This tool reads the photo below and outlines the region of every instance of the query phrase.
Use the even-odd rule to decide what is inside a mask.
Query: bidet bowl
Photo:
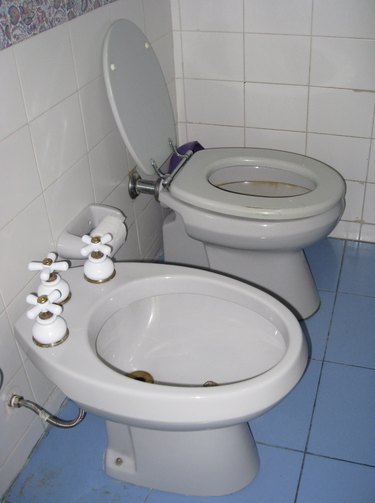
[[[111,282],[97,285],[85,282],[81,268],[70,269],[65,275],[73,294],[72,300],[65,306],[63,314],[71,334],[64,344],[51,349],[39,348],[31,340],[31,322],[23,315],[16,324],[17,338],[33,363],[70,398],[86,409],[112,420],[146,428],[177,430],[193,430],[231,425],[243,422],[267,410],[284,397],[302,377],[307,361],[306,343],[296,318],[277,300],[253,287],[225,276],[186,267],[147,263],[116,263],[117,274]],[[141,382],[123,375],[135,370],[143,370],[152,374],[157,384]],[[218,386],[203,387],[205,381],[214,381]]]
[[[62,345],[46,349],[36,346],[31,339],[31,322],[24,316],[16,322],[16,337],[33,363],[69,397],[85,409],[106,418],[107,442],[105,457],[105,469],[107,474],[120,480],[161,490],[201,496],[225,495],[239,490],[253,480],[259,468],[259,457],[247,420],[267,410],[283,398],[301,378],[307,362],[306,343],[296,318],[280,303],[272,297],[248,285],[225,276],[206,271],[176,266],[145,263],[116,263],[116,277],[107,283],[94,284],[84,281],[82,267],[69,270],[66,276],[73,294],[63,313],[71,334]],[[152,374],[154,384],[130,378]]]

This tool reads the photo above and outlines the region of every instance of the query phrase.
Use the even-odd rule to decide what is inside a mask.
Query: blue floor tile
[[[161,492],[162,491],[152,491],[146,503],[224,503],[266,503],[290,503],[294,501],[303,457],[302,453],[297,452],[284,449],[280,449],[267,446],[259,446],[259,451],[261,462],[261,467],[254,481],[242,490],[227,496],[219,497],[190,497]]]
[[[39,444],[32,457],[32,461],[27,464],[14,484],[5,501],[7,503],[39,503],[43,502],[64,503],[109,503],[120,502],[143,503],[150,490],[133,485],[117,482],[107,476],[103,470],[103,455],[106,439],[104,419],[88,414],[81,425],[69,430],[51,428],[43,441]],[[60,416],[69,418],[73,417],[77,410],[69,402]]]
[[[301,380],[288,396],[272,409],[263,415],[251,421],[250,425],[255,441],[277,446],[304,451],[306,444],[309,431],[311,417],[321,368],[321,362],[312,360],[309,364],[307,371]]]
[[[305,254],[308,261],[318,289],[319,290],[335,291],[337,287],[340,271],[345,242],[341,240],[327,238],[320,241],[314,245],[305,249]]]
[[[375,320],[375,298],[348,294],[338,294],[327,348],[326,360],[341,363],[366,367],[375,369],[375,336],[374,332]]]
[[[375,430],[374,426],[375,410],[374,392],[375,388],[375,371],[373,370],[332,363],[324,363],[312,424],[311,433],[308,446],[308,452],[349,461],[375,466]]]
[[[307,455],[305,460],[301,482],[296,503],[374,503],[375,499],[375,468],[311,455]]]
[[[321,304],[319,310],[312,316],[308,319],[303,321],[301,324],[309,342],[311,358],[319,360],[323,360],[325,352],[332,315],[335,297],[336,293],[330,292],[320,291]]]
[[[343,292],[375,297],[375,244],[354,242],[348,242],[345,251],[341,276],[339,286],[339,291]]]

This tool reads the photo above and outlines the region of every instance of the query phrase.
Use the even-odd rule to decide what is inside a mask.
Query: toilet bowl
[[[315,284],[302,249],[326,236],[334,229],[345,208],[345,182],[339,173],[329,166],[317,160],[298,154],[268,149],[244,148],[219,148],[187,152],[172,175],[168,173],[168,162],[173,150],[176,157],[176,135],[173,112],[166,84],[160,66],[149,42],[144,35],[132,22],[122,19],[113,23],[106,36],[103,53],[104,76],[109,100],[119,131],[139,170],[146,176],[157,174],[160,179],[153,192],[161,204],[171,210],[163,225],[164,254],[166,261],[203,267],[234,276],[258,286],[281,300],[300,318],[307,318],[317,310],[320,300]],[[138,183],[138,193],[144,191],[150,193],[150,183]]]
[[[82,408],[106,418],[107,438],[105,469],[108,474],[120,480],[166,491],[203,496],[227,494],[239,490],[253,480],[258,470],[259,458],[247,421],[265,412],[285,397],[301,378],[307,364],[307,346],[299,324],[293,314],[273,297],[243,282],[207,271],[165,264],[124,262],[116,264],[116,276],[108,282],[96,284],[83,280],[83,267],[72,268],[63,275],[72,290],[72,298],[64,307],[63,316],[69,330],[68,338],[57,346],[46,348],[34,343],[31,335],[32,321],[24,314],[15,324],[17,340],[36,367]]]

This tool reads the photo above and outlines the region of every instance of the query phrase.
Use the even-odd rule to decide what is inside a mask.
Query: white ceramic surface
[[[284,396],[298,381],[306,364],[306,347],[298,322],[284,306],[270,296],[250,286],[223,276],[183,267],[144,263],[117,263],[115,278],[106,284],[91,284],[84,281],[81,266],[70,270],[63,276],[70,285],[75,302],[71,300],[64,308],[64,316],[71,334],[66,343],[49,351],[42,351],[33,344],[30,337],[31,322],[24,316],[16,324],[19,342],[35,365],[63,390],[65,394],[83,406],[106,416],[123,420],[135,425],[162,428],[170,426],[174,429],[197,429],[203,425],[223,426],[246,420],[267,409]],[[123,332],[113,332],[115,343],[122,351],[124,342],[115,340],[128,331],[129,348],[137,346],[141,361],[146,364],[149,358],[148,351],[156,348],[165,360],[164,365],[155,357],[157,363],[165,374],[159,379],[185,385],[184,371],[188,376],[188,384],[200,384],[201,379],[235,383],[210,389],[199,387],[149,385],[128,379],[99,359],[96,348],[108,340],[107,327],[120,319]],[[212,357],[212,373],[199,375],[191,381],[189,373],[194,371],[194,363],[188,355],[202,353],[203,365],[199,361],[195,364],[202,369],[209,363],[209,349]],[[253,343],[260,351],[255,359],[250,353]],[[184,347],[186,352],[185,370],[177,368],[182,365]],[[242,352],[249,353],[247,362]],[[163,357],[162,346],[168,348]],[[176,344],[177,333],[181,343]],[[233,346],[234,354],[228,351]]]
[[[108,441],[105,456],[105,471],[117,479],[166,491],[203,496],[224,495],[239,490],[253,480],[259,467],[259,457],[247,421],[276,404],[295,386],[303,374],[307,363],[307,345],[300,327],[292,313],[272,297],[246,284],[224,276],[201,270],[161,264],[124,262],[116,264],[116,277],[107,283],[95,284],[84,281],[82,267],[73,268],[64,275],[72,287],[73,297],[63,308],[70,335],[61,345],[51,348],[42,348],[31,342],[32,322],[24,315],[15,323],[17,338],[31,362],[80,407],[105,417]],[[143,382],[129,377],[137,369],[154,375],[155,383]],[[214,381],[214,385],[204,386],[207,381]]]

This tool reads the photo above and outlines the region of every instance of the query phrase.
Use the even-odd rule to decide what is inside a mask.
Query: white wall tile
[[[245,75],[246,81],[305,85],[308,83],[309,73],[310,38],[302,36],[247,34],[245,37]]]
[[[22,366],[22,363],[13,332],[6,313],[4,311],[0,316],[0,367],[2,371],[4,379],[4,385],[10,381]]]
[[[10,221],[19,211],[41,193],[41,186],[37,169],[28,126],[25,126],[15,132],[0,143],[0,165],[4,174],[1,180],[0,189],[0,228]]]
[[[21,471],[33,448],[43,433],[43,427],[39,418],[35,417],[29,427],[22,436],[20,433],[16,440],[16,443],[11,453],[6,460],[4,464],[0,466],[0,487],[6,489],[12,482],[18,473]],[[16,424],[9,424],[13,431],[17,431],[17,427]],[[2,424],[2,420],[0,418],[0,424]],[[4,430],[5,437],[7,433]],[[12,412],[16,413],[17,409]],[[28,413],[25,408],[25,413]]]
[[[43,406],[54,415],[58,415],[58,413],[60,410],[62,405],[66,398],[66,397],[59,388],[55,387],[51,394],[49,395],[47,400],[44,402]],[[43,423],[44,430],[47,430],[49,427],[48,423]]]
[[[161,248],[162,238],[161,230],[162,222],[162,211],[159,203],[157,203],[154,199],[150,199],[145,209],[140,214],[136,212],[136,222],[141,256],[150,259],[156,258],[155,255],[157,251]]]
[[[326,35],[340,37],[352,37],[375,38],[375,2],[372,0],[314,0],[313,31],[313,35]]]
[[[375,95],[373,93],[357,92],[349,90],[321,88],[312,88],[310,89],[308,131],[315,132],[362,137],[370,137],[373,117],[373,111]]]
[[[177,123],[176,127],[177,129],[177,133],[178,143],[181,144],[186,143],[188,140],[187,133],[187,129],[185,121],[184,123]]]
[[[111,110],[108,99],[103,78],[101,77],[91,82],[80,90],[80,97],[86,137],[88,150],[91,149],[113,130],[116,126]]]
[[[12,326],[15,324],[19,317],[23,315],[29,306],[26,302],[26,297],[32,292],[36,292],[40,283],[40,278],[38,273],[28,273],[26,278],[28,282],[24,281],[23,287],[18,292],[16,296],[11,301],[7,303],[6,311],[9,321]],[[52,243],[43,243],[38,254],[31,252],[30,256],[25,259],[21,264],[22,273],[24,274],[25,270],[25,263],[27,265],[30,260],[41,260],[51,251],[55,249]],[[21,347],[17,344],[19,352],[21,356],[21,360],[24,361],[26,357]]]
[[[312,45],[311,68],[311,75],[310,80],[312,85],[317,86],[335,87],[344,88],[370,90],[375,90],[375,40],[367,40],[343,38],[321,37],[313,37]]]
[[[182,32],[182,44],[184,67],[184,74],[185,78],[194,78],[243,81],[244,70],[243,69],[243,38],[241,34],[233,33],[214,33]]]
[[[30,123],[30,129],[39,171],[43,187],[46,188],[82,157],[86,152],[86,144],[80,105],[77,93],[71,96],[46,112]]]
[[[152,46],[158,59],[158,60],[163,72],[164,78],[167,84],[171,83],[174,79],[174,67],[173,44],[173,33],[168,33],[168,34],[158,39],[154,42]]]
[[[235,82],[196,80],[185,80],[185,91],[187,111],[187,118],[188,122],[207,123],[225,125],[243,126],[243,84]]]
[[[143,6],[141,1],[137,0],[117,0],[109,4],[110,14],[112,21],[123,18],[128,19],[135,23],[138,27],[144,31],[144,25]]]
[[[17,129],[25,124],[27,120],[22,93],[13,52],[13,48],[10,48],[0,51],[0,79],[1,83],[0,104],[0,140],[4,138]]]
[[[353,222],[361,220],[362,216],[362,209],[365,190],[365,184],[360,182],[347,181],[346,186],[347,186],[346,199],[346,207],[342,219]]]
[[[46,31],[39,35],[28,39],[14,46],[14,50],[18,67],[27,113],[30,121],[60,101],[76,91],[77,87],[73,58],[67,24],[66,23],[56,28]]]
[[[268,33],[299,34],[310,34],[311,28],[311,22],[312,0],[284,0],[281,2],[278,0],[244,0],[245,10],[245,32]]]
[[[246,128],[246,146],[249,147],[266,148],[275,149],[304,154],[305,152],[306,134],[303,132],[299,132],[276,130],[259,129],[251,128]]]
[[[185,122],[186,120],[185,103],[185,99],[184,80],[182,79],[177,79],[175,80],[176,102],[176,115],[175,117],[176,123],[178,119],[181,122]]]
[[[21,437],[35,420],[35,416],[25,408],[17,409],[13,409],[7,406],[7,399],[13,392],[29,398],[33,399],[32,393],[24,370],[22,366],[8,385],[2,388],[0,392],[0,423],[2,426],[0,429],[0,443],[2,447],[0,451],[0,466],[5,462],[7,458],[12,452]],[[40,436],[44,430],[40,429]],[[41,427],[41,420],[38,419],[40,426]]]
[[[177,31],[173,32],[173,43],[174,61],[175,79],[179,79],[183,78],[183,73],[182,50],[182,44],[181,37],[182,39],[181,33],[180,31]]]
[[[245,105],[246,111],[246,127],[273,129],[281,129],[299,131],[304,131],[306,127],[307,105],[307,88],[302,86],[297,86],[266,84],[260,84],[246,83]]]
[[[375,183],[367,183],[366,186],[364,205],[363,215],[363,219],[365,223],[375,224]]]
[[[78,86],[80,88],[103,73],[102,60],[102,53],[104,38],[110,25],[110,12],[106,5],[100,9],[96,9],[85,15],[77,17],[68,24],[71,40]]]
[[[68,170],[55,182],[45,191],[45,197],[48,213],[51,223],[54,239],[57,239],[65,227],[72,219],[76,215],[89,204],[94,202],[94,197],[88,160],[85,155],[78,163]]]
[[[145,23],[145,32],[148,39],[152,42],[162,36],[163,36],[172,31],[172,27],[170,5],[169,0],[158,0],[156,3],[155,0],[143,0]]]
[[[7,225],[0,232],[0,241],[3,245],[0,249],[0,290],[6,305],[15,297],[32,278],[35,275],[27,270],[27,265],[30,260],[39,260],[46,256],[54,248],[49,224],[46,213],[43,197],[39,196]]]
[[[103,204],[109,205],[119,209],[123,212],[126,218],[126,226],[129,227],[134,223],[135,214],[134,216],[134,200],[130,198],[128,190],[128,177],[127,177],[103,200]]]
[[[28,377],[33,393],[38,404],[45,404],[45,403],[50,395],[57,386],[54,384],[37,368],[34,365],[30,360],[26,358],[24,362],[24,367]]]
[[[171,102],[173,114],[174,121],[176,124],[177,118],[177,101],[176,88],[176,84],[175,80],[172,79],[167,86],[168,91]]]
[[[362,224],[361,228],[360,237],[356,239],[360,239],[362,241],[375,243],[375,225],[369,224]]]
[[[127,175],[128,169],[126,150],[123,142],[117,130],[111,133],[94,148],[89,154],[89,158],[90,168],[95,196],[96,202],[102,202]]]
[[[127,227],[128,232],[126,241],[124,245],[120,248],[116,255],[116,259],[120,261],[127,261],[131,260],[133,261],[142,259],[140,251],[137,232],[136,225],[134,224]]]
[[[332,166],[345,178],[351,180],[362,181],[366,180],[369,146],[370,140],[361,138],[316,134],[308,133],[307,151],[307,155],[318,159]]]
[[[338,238],[338,239],[359,240],[361,228],[361,222],[353,222],[341,220],[330,234],[329,237]]]
[[[181,30],[216,31],[242,32],[243,28],[243,0],[216,0],[180,0],[181,18]]]
[[[198,140],[205,148],[222,147],[240,147],[244,146],[244,128],[240,127],[234,127],[198,124],[188,124],[187,127],[189,141]]]
[[[172,22],[172,26],[173,30],[179,30],[181,29],[180,18],[180,11],[179,0],[170,0],[171,16]]]
[[[375,140],[372,140],[371,145],[371,149],[369,161],[368,177],[368,181],[374,183],[375,183]]]

